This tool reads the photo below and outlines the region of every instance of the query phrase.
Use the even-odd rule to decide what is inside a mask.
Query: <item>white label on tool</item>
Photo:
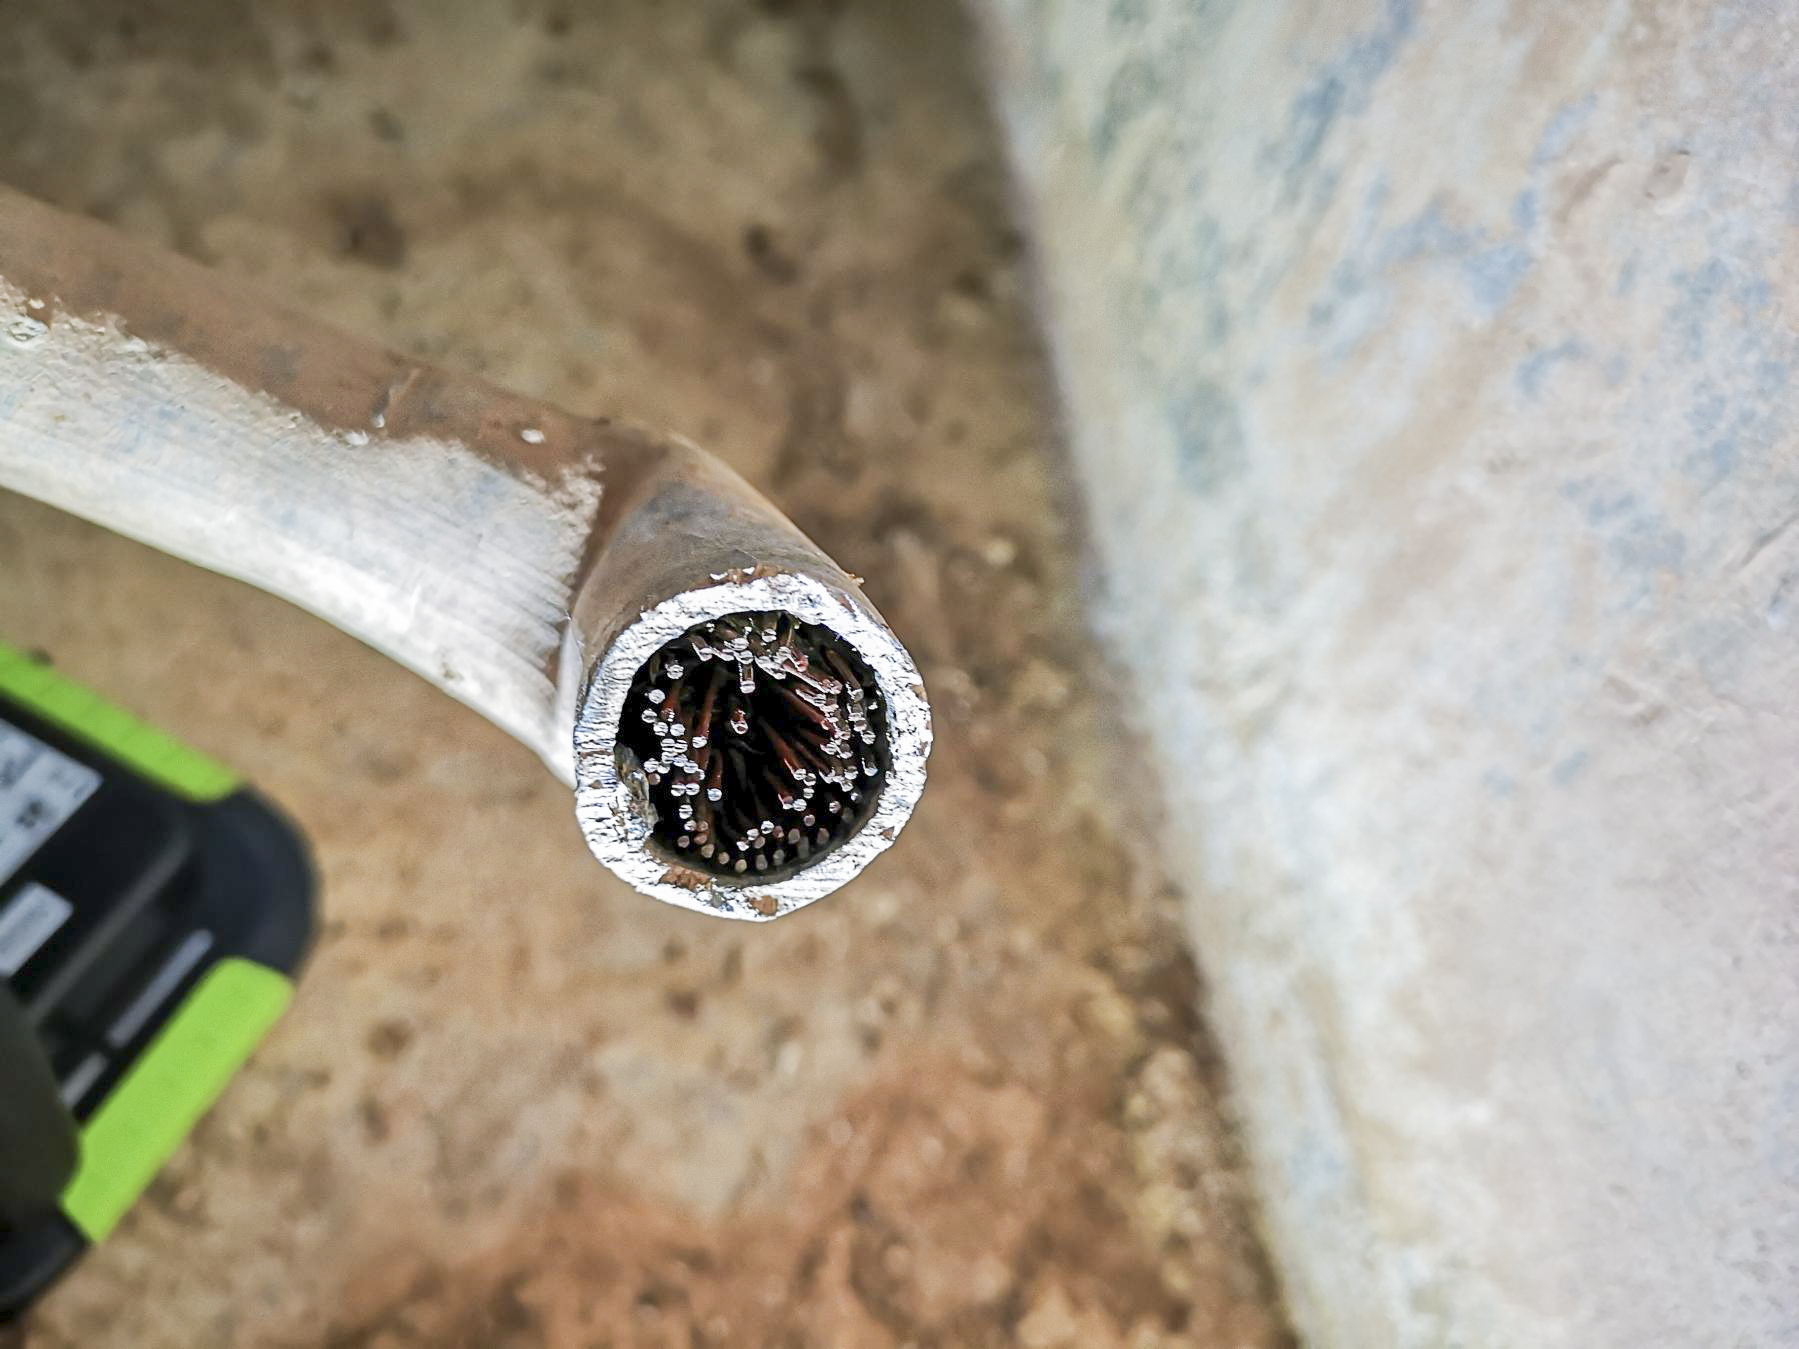
[[[0,909],[0,978],[12,978],[67,920],[74,911],[70,901],[41,884],[29,882]]]
[[[4,721],[0,721],[0,885],[12,877],[32,854],[75,812],[100,784],[100,774]]]

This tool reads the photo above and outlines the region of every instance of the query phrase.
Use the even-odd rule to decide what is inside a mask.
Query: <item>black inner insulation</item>
[[[769,880],[791,872],[854,834],[870,815],[889,767],[888,725],[875,682],[856,652],[828,630],[780,613],[746,611],[698,625],[665,645],[639,671],[629,692],[620,731],[627,773],[640,772],[655,818],[653,837],[665,852],[686,866],[730,880]]]

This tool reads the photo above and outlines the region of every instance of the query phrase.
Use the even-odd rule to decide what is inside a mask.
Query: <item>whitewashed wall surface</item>
[[[1103,576],[1099,623],[1138,685],[1137,707],[1168,792],[1168,834],[1260,1176],[1267,1226],[1301,1332],[1318,1345],[1758,1345],[1799,1343],[1799,402],[1799,6],[1788,0],[1242,0],[982,0],[1001,103],[1042,252],[1046,305]]]

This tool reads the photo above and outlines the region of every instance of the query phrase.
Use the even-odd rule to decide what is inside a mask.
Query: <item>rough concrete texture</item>
[[[1148,790],[1138,759],[1102,708],[1082,638],[1070,527],[1058,510],[1046,389],[1021,302],[1021,263],[964,26],[948,5],[158,4],[127,0],[0,10],[0,178],[277,288],[343,325],[568,404],[672,426],[720,450],[859,574],[924,666],[940,726],[931,790],[897,849],[842,895],[763,930],[709,921],[628,894],[587,856],[562,789],[528,751],[368,650],[277,602],[14,498],[0,502],[0,632],[243,769],[295,812],[315,840],[324,877],[325,936],[291,1014],[121,1231],[53,1296],[22,1337],[33,1349],[653,1345],[1274,1345],[1285,1340],[1258,1257],[1169,893],[1135,810]]]
[[[1045,255],[1050,321],[1106,581],[1111,642],[1139,679],[1136,718],[1158,744],[1171,799],[1171,857],[1192,891],[1189,911],[1299,1331],[1332,1346],[1799,1344],[1799,733],[1793,596],[1799,592],[1799,165],[1799,11],[1776,0],[1597,4],[1286,0],[1279,4],[988,0],[999,93]]]

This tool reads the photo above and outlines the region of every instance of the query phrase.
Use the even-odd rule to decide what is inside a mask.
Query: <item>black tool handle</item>
[[[56,1081],[33,1026],[4,981],[0,979],[0,1229],[40,1216],[55,1204],[73,1174],[78,1157],[76,1122],[60,1098]]]

